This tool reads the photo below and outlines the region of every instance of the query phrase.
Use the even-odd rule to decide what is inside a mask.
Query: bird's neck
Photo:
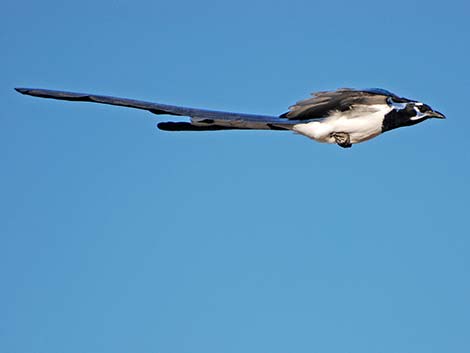
[[[410,120],[410,117],[414,116],[415,111],[411,112],[407,109],[397,110],[393,109],[385,115],[382,125],[382,132],[388,131],[394,129],[401,127],[414,125],[423,121],[427,118],[412,120]]]

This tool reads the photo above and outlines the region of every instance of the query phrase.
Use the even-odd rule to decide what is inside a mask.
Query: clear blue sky
[[[0,351],[7,353],[149,353],[258,353],[262,352],[395,353],[470,352],[470,248],[469,71],[470,6],[467,1],[249,1],[28,1],[3,1],[0,17],[1,70],[0,191]],[[311,91],[348,87],[382,87],[410,98],[421,100],[447,115],[447,121],[431,120],[414,127],[396,130],[348,150],[282,132],[164,133],[154,127],[161,117],[125,108],[46,100],[18,95],[12,88],[19,86],[82,91],[230,111],[279,114],[298,99],[306,98]]]

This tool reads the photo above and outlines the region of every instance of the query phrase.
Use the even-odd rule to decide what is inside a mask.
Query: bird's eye
[[[421,113],[425,113],[431,111],[431,108],[427,105],[423,104],[423,105],[418,106],[418,108]]]

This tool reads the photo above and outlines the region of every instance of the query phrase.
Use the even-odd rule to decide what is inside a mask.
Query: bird
[[[166,131],[208,131],[231,130],[273,130],[292,131],[322,143],[335,144],[343,148],[349,148],[353,145],[372,139],[385,132],[402,127],[415,125],[431,118],[446,119],[445,115],[433,109],[428,105],[418,101],[401,97],[387,90],[378,88],[360,89],[344,88],[328,91],[321,91],[312,93],[310,98],[301,100],[289,107],[288,111],[278,116],[238,113],[193,108],[142,101],[132,99],[83,93],[30,88],[15,88],[19,93],[37,97],[70,101],[89,102],[121,106],[145,110],[157,115],[167,115],[189,117],[189,121],[165,121],[157,124],[158,129]]]

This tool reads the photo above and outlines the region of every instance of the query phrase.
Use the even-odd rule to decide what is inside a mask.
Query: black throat
[[[414,125],[423,121],[427,119],[426,117],[414,120],[410,120],[410,118],[415,117],[417,113],[413,107],[407,106],[405,109],[397,110],[394,109],[385,115],[382,125],[382,132],[388,131],[394,129],[401,127]]]

